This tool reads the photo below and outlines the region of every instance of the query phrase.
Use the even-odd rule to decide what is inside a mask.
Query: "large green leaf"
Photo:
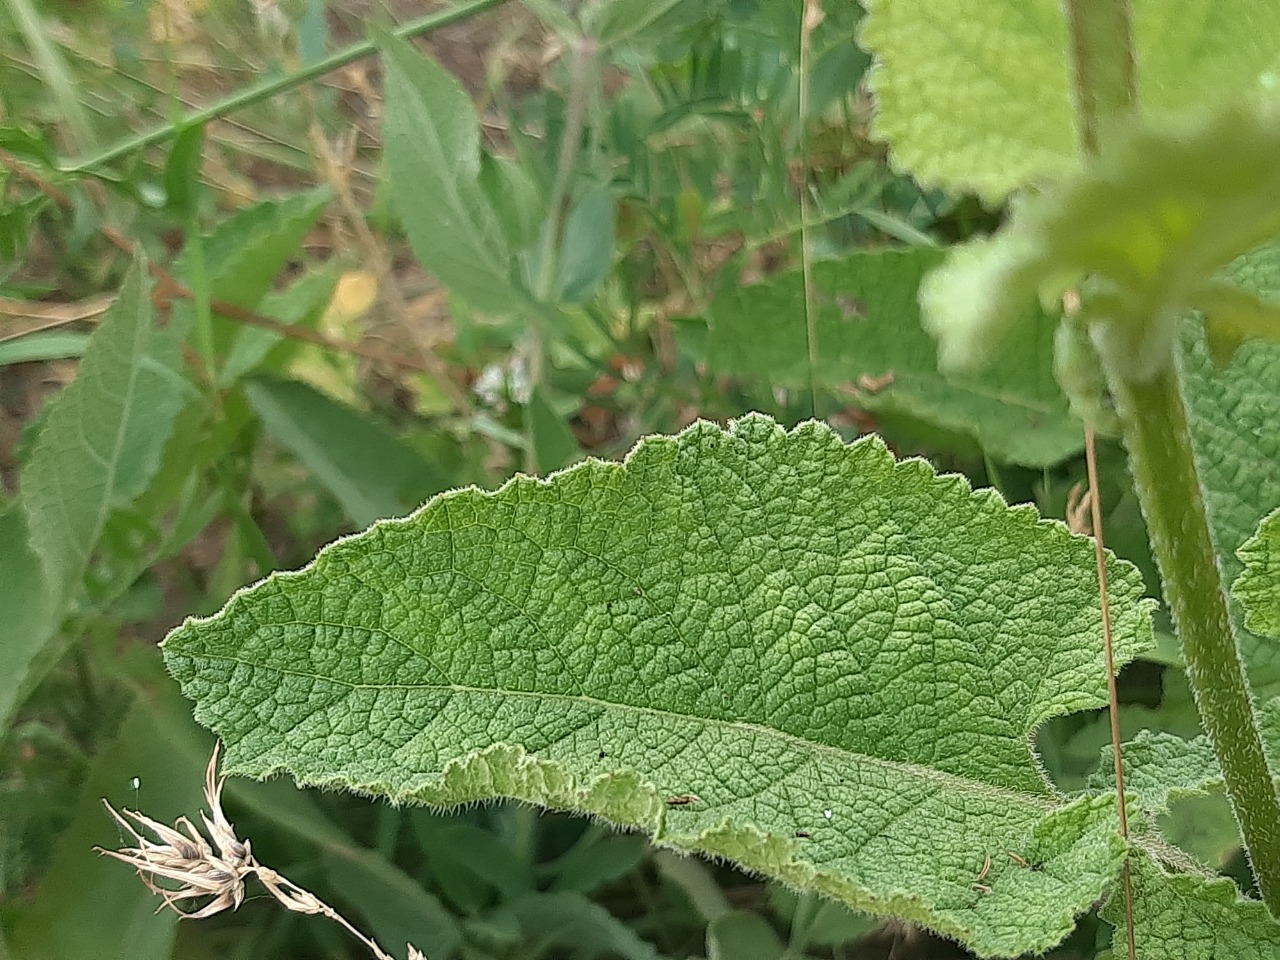
[[[447,286],[479,309],[502,312],[518,306],[522,300],[512,284],[511,257],[500,221],[480,183],[479,123],[471,100],[455,78],[432,60],[414,50],[409,42],[384,35],[380,42],[385,73],[384,151],[397,212],[419,260]]]
[[[877,59],[870,79],[878,102],[873,131],[891,144],[895,161],[925,183],[972,190],[994,201],[1031,181],[1060,175],[1072,169],[1077,153],[1068,39],[1062,5],[1055,0],[978,0],[945,4],[924,0],[869,0],[861,38]],[[1178,108],[1259,86],[1265,72],[1273,70],[1280,36],[1280,6],[1260,0],[1137,0],[1133,5],[1139,103],[1153,112]]]
[[[1063,527],[913,460],[897,464],[876,437],[847,446],[827,427],[810,423],[788,434],[767,418],[752,415],[726,431],[700,423],[678,437],[644,440],[622,466],[588,461],[545,482],[519,477],[492,495],[470,490],[443,495],[406,520],[385,522],[326,549],[306,571],[274,576],[236,597],[217,617],[185,623],[165,641],[166,661],[204,722],[227,742],[229,769],[260,776],[286,768],[304,783],[352,787],[406,801],[452,804],[506,795],[647,830],[663,845],[718,855],[864,909],[920,920],[993,955],[1045,949],[1061,938],[1114,875],[1119,863],[1113,800],[1064,798],[1048,786],[1028,745],[1031,732],[1048,717],[1104,703],[1106,689],[1092,548]],[[1110,561],[1119,659],[1127,661],[1152,641],[1140,576],[1129,564]],[[988,853],[1017,850],[1044,869],[994,868],[981,891],[971,886]]]
[[[1245,569],[1233,586],[1233,594],[1245,612],[1245,625],[1254,632],[1280,638],[1280,507],[1263,520],[1256,534],[1239,549],[1237,554]]]
[[[815,300],[814,380],[823,386],[856,385],[860,378],[891,381],[880,389],[860,392],[858,402],[873,410],[908,414],[944,428],[973,435],[993,457],[1032,466],[1051,465],[1080,450],[1083,435],[1052,375],[1052,331],[1037,310],[1023,303],[1021,323],[1006,353],[979,376],[945,376],[938,371],[938,347],[921,326],[917,294],[923,275],[943,260],[943,252],[930,247],[901,250],[868,250],[812,265]],[[713,302],[708,362],[714,370],[805,389],[810,383],[810,360],[801,271],[790,271],[746,288],[730,287]]]

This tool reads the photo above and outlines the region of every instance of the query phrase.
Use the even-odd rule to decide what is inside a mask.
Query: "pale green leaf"
[[[0,366],[19,363],[81,356],[86,348],[89,338],[85,334],[61,331],[51,331],[32,334],[10,340],[0,341]]]
[[[1270,960],[1280,954],[1280,925],[1273,921],[1261,901],[1243,899],[1229,878],[1167,873],[1141,854],[1130,859],[1134,904],[1134,919],[1137,954],[1142,960]],[[1113,948],[1117,957],[1127,956],[1122,897],[1114,893],[1102,915],[1116,926]]]
[[[1222,784],[1222,774],[1212,745],[1206,736],[1201,735],[1188,740],[1168,732],[1143,730],[1132,740],[1122,745],[1126,791],[1137,798],[1144,809],[1154,814],[1168,813],[1172,801],[1184,797],[1204,795]],[[1103,750],[1098,772],[1091,785],[1100,789],[1114,788],[1113,748],[1108,744]]]
[[[878,104],[871,132],[891,145],[893,162],[925,183],[974,190],[988,200],[996,200],[1033,179],[1061,175],[1071,169],[1076,152],[1072,102],[1068,89],[1067,34],[1061,6],[1054,0],[971,0],[958,4],[939,4],[930,0],[869,0],[859,40],[876,58],[868,77]]]
[[[1255,633],[1280,638],[1280,507],[1263,520],[1256,534],[1238,549],[1237,556],[1244,565],[1244,571],[1235,582],[1232,593],[1245,612],[1244,625]]]
[[[61,598],[73,596],[97,540],[112,510],[129,504],[144,491],[155,471],[187,389],[181,374],[181,331],[175,323],[159,328],[155,323],[142,267],[136,264],[127,277],[117,300],[92,336],[76,378],[54,401],[22,476],[22,494],[32,546],[44,565],[50,587]]]
[[[443,487],[443,481],[429,462],[383,424],[299,381],[260,377],[248,381],[243,388],[246,398],[268,432],[306,466],[341,505],[354,524],[363,527],[380,518],[399,515]]]
[[[521,300],[511,281],[511,258],[502,226],[480,184],[479,122],[469,96],[451,74],[402,39],[384,36],[380,39],[385,75],[384,151],[396,209],[418,258],[443,283],[478,309],[499,312],[518,306]]]
[[[449,805],[505,795],[646,830],[662,845],[719,856],[860,908],[920,920],[991,954],[1047,949],[1113,878],[1121,853],[1109,798],[1068,801],[1049,788],[1028,746],[1030,733],[1048,717],[1106,702],[1092,547],[1063,528],[915,460],[896,463],[876,437],[847,446],[827,427],[809,423],[788,434],[767,418],[752,415],[726,431],[700,423],[676,438],[648,438],[620,465],[588,461],[545,482],[519,477],[492,495],[468,490],[440,496],[408,520],[385,522],[326,549],[306,571],[274,576],[238,596],[215,618],[188,621],[165,641],[166,660],[203,721],[227,742],[229,768],[259,776],[287,768],[303,783],[341,785],[405,800]],[[1136,569],[1112,560],[1112,597],[1120,662],[1151,644],[1148,607]],[[972,889],[973,879],[990,850],[1019,850],[1043,870],[995,869],[989,895]]]
[[[974,436],[994,458],[1034,466],[1052,465],[1081,449],[1082,433],[1052,375],[1052,335],[1042,316],[1025,299],[1020,308],[1020,324],[997,363],[977,376],[945,376],[938,371],[938,348],[921,326],[917,294],[922,277],[944,257],[932,247],[901,250],[863,251],[811,265],[815,293],[815,379],[820,385],[853,387],[856,402],[871,410],[907,414],[944,428]],[[708,362],[713,370],[804,389],[808,388],[810,359],[804,310],[803,279],[800,271],[790,271],[748,288],[729,287],[713,302]]]
[[[1100,311],[1092,333],[1113,368],[1132,380],[1151,376],[1167,358],[1178,320],[1188,308],[1226,302],[1215,275],[1232,261],[1280,233],[1280,168],[1270,160],[1280,149],[1280,113],[1272,109],[1240,104],[1166,125],[1134,128],[1108,155],[1055,186],[1016,205],[1010,223],[996,236],[958,249],[926,282],[921,294],[925,326],[938,338],[945,369],[973,369],[998,354],[1003,341],[1024,319],[1027,306],[1039,294],[1052,300],[1087,276],[1085,307],[1093,290],[1105,294],[1106,312]]]
[[[869,0],[860,40],[877,58],[870,79],[878,104],[872,132],[891,143],[893,160],[925,183],[975,191],[994,202],[1032,181],[1060,176],[1072,170],[1078,155],[1067,32],[1061,4],[1054,0],[972,0],[944,5],[928,0]],[[1154,113],[1259,89],[1268,75],[1273,81],[1280,33],[1280,6],[1253,0],[1137,0],[1133,5],[1139,104]]]

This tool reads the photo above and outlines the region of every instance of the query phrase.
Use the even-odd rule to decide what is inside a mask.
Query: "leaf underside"
[[[408,519],[385,522],[325,549],[305,571],[274,576],[237,596],[215,618],[188,621],[165,640],[165,659],[202,721],[227,741],[229,770],[260,776],[287,769],[301,781],[441,805],[506,796],[590,814],[651,833],[664,846],[717,855],[864,909],[919,920],[993,956],[1045,949],[1060,939],[1116,873],[1121,855],[1111,798],[1068,800],[1049,789],[1028,746],[1033,730],[1048,717],[1106,702],[1092,547],[1059,525],[915,460],[896,462],[876,437],[846,445],[827,427],[810,422],[790,433],[755,414],[724,430],[701,422],[675,438],[648,438],[620,465],[589,461],[544,481],[518,477],[492,495],[469,489],[440,496]],[[1118,659],[1126,662],[1151,642],[1138,571],[1111,560]],[[974,888],[985,857],[1009,850],[1044,866],[1030,871],[1005,858]]]
[[[868,0],[860,40],[877,58],[869,77],[878,104],[872,133],[890,143],[892,160],[927,184],[974,191],[993,203],[1031,182],[1072,171],[1078,155],[1068,56],[1070,48],[1062,5],[1055,0],[972,0],[945,5],[927,0]],[[1280,5],[1244,0],[1135,0],[1132,9],[1138,76],[1137,100],[1144,111],[1155,113],[1204,103],[1206,97],[1229,97],[1258,86],[1265,72],[1274,70],[1276,41],[1280,34]]]

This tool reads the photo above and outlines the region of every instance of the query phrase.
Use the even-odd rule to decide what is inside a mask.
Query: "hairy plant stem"
[[[61,169],[66,173],[90,172],[147,147],[166,141],[188,126],[201,124],[224,116],[308,82],[372,54],[377,48],[374,40],[365,40],[345,47],[328,56],[293,71],[244,88],[187,115],[179,120],[122,141],[99,154],[70,163]],[[403,24],[392,32],[396,37],[407,38],[418,36],[464,20],[500,4],[506,0],[469,0]]]
[[[1103,354],[1101,359],[1118,412],[1135,486],[1146,521],[1163,588],[1180,641],[1193,694],[1224,775],[1228,794],[1261,895],[1272,915],[1280,919],[1280,807],[1262,746],[1260,730],[1232,625],[1190,436],[1175,342],[1170,342],[1158,373],[1146,380],[1130,379],[1131,358]],[[1115,124],[1136,109],[1136,77],[1131,8],[1128,0],[1063,0],[1070,36],[1080,143],[1085,154],[1103,153]],[[1116,317],[1099,322],[1129,325],[1148,318]]]
[[[1191,688],[1224,775],[1227,790],[1262,897],[1273,916],[1280,917],[1280,807],[1265,758],[1251,695],[1234,635],[1194,457],[1177,362],[1172,357],[1161,373],[1147,382],[1134,382],[1109,373],[1108,378],[1118,407],[1132,471],[1168,603],[1182,647]]]

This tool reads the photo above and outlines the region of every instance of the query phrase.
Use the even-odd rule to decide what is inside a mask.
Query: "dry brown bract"
[[[331,907],[307,891],[254,859],[249,841],[239,839],[221,808],[221,791],[225,779],[217,776],[218,749],[216,745],[206,772],[204,795],[211,814],[201,813],[204,834],[186,817],[179,818],[171,828],[135,811],[118,812],[104,799],[104,806],[122,829],[131,835],[136,845],[116,851],[98,848],[99,852],[133,866],[149,889],[164,899],[160,909],[166,906],[188,919],[206,918],[227,909],[238,909],[245,897],[245,880],[253,875],[278,902],[293,912],[325,915],[343,926],[369,948],[378,960],[393,960],[372,940],[366,937]],[[194,910],[184,909],[181,903],[208,898],[208,902]],[[427,960],[421,952],[409,944],[409,960]],[[139,829],[153,833],[155,841]],[[170,881],[162,887],[156,880]]]

